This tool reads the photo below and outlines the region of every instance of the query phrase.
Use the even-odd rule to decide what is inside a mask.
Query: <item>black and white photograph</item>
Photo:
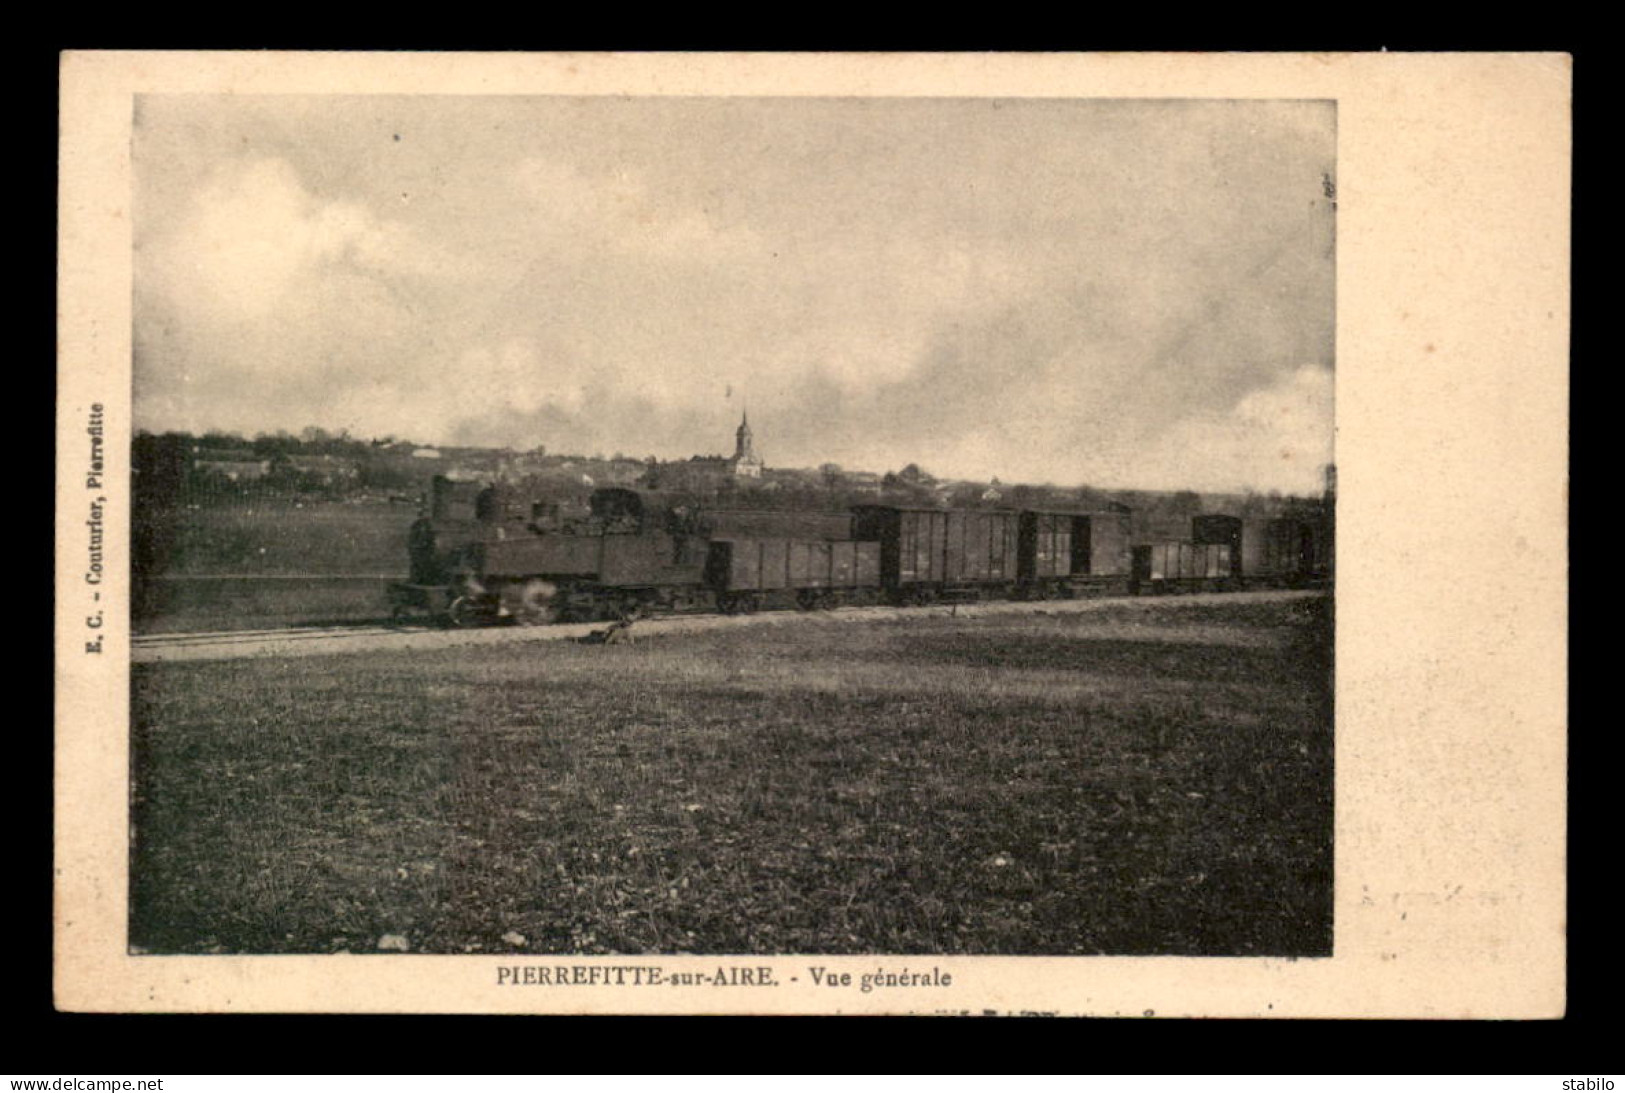
[[[594,987],[689,1010],[951,1012],[984,1008],[953,991],[991,975],[981,958],[1030,958],[1045,977],[1096,965],[1047,958],[1185,958],[1160,967],[1281,969],[1329,977],[1379,903],[1342,855],[1371,813],[1372,696],[1345,690],[1351,617],[1362,657],[1371,612],[1339,586],[1399,559],[1343,542],[1339,486],[1374,467],[1343,404],[1346,288],[1340,143],[1346,109],[1335,93],[956,93],[950,80],[914,92],[602,91],[377,87],[335,78],[332,90],[133,81],[127,119],[127,326],[124,388],[59,410],[91,455],[66,546],[75,656],[116,668],[126,720],[103,817],[121,816],[122,892],[103,908],[125,976],[292,956],[354,976],[434,955],[496,999],[452,1008],[576,1008]],[[1422,892],[1391,901],[1402,925]]]

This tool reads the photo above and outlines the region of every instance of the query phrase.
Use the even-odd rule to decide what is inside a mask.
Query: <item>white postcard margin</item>
[[[90,1012],[1019,1013],[1336,1017],[1553,1018],[1564,1013],[1568,384],[1572,60],[1564,55],[670,55],[67,53],[62,57],[57,492],[55,999],[59,1009]],[[130,125],[135,94],[162,93],[977,96],[1335,99],[1338,110],[1336,453],[1338,469],[1335,954],[1327,959],[1178,958],[562,957],[549,963],[608,967],[654,962],[671,971],[763,966],[776,968],[779,987],[521,986],[499,984],[498,967],[539,961],[509,956],[150,957],[126,953],[131,230]],[[861,974],[883,967],[949,971],[952,985],[866,992],[812,987],[807,964]],[[85,580],[98,522],[104,559],[100,585]],[[97,438],[107,464],[99,476],[90,467]]]

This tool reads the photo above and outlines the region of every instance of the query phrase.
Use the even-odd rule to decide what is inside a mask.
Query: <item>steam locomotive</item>
[[[1189,539],[1134,543],[1129,508],[1114,504],[1105,511],[950,509],[864,503],[844,512],[757,512],[708,509],[692,494],[616,487],[596,489],[584,505],[533,496],[505,484],[486,487],[436,478],[426,511],[409,532],[410,579],[388,590],[395,616],[427,615],[460,627],[507,621],[530,625],[694,611],[741,613],[780,608],[816,609],[851,604],[914,604],[975,599],[1046,599],[1301,584],[1325,579],[1329,571],[1330,536],[1319,520],[1246,521],[1229,515],[1197,516]]]

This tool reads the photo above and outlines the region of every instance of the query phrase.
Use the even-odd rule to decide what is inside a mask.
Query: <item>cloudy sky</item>
[[[144,96],[136,104],[135,390],[138,428],[257,432],[318,426],[359,436],[669,458],[728,450],[744,403],[769,466],[841,465],[884,472],[915,461],[938,475],[1122,487],[1317,491],[1332,433],[1334,105],[1325,102],[1042,100]]]

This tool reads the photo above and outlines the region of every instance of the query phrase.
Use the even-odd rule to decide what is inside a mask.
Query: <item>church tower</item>
[[[763,469],[763,461],[754,449],[752,431],[748,425],[748,412],[742,415],[742,421],[736,432],[736,450],[730,462],[734,475],[741,477],[760,477]]]

